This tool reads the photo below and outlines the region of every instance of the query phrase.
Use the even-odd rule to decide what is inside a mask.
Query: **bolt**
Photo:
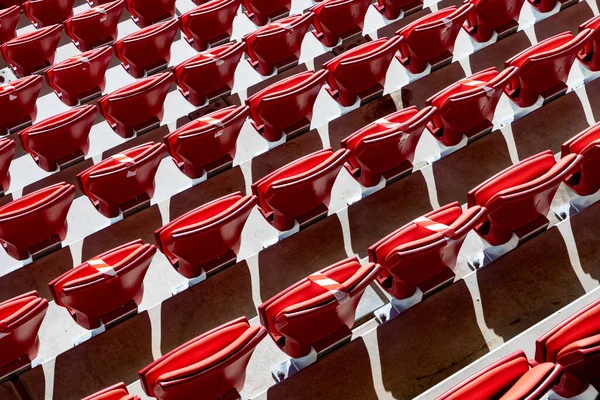
[[[562,211],[560,214],[560,218],[564,220],[567,217],[566,212]]]
[[[473,263],[473,265],[475,268],[479,268],[480,266],[480,262],[479,260],[475,260]]]
[[[278,371],[277,374],[278,379],[281,380],[285,379],[285,375],[283,371]]]
[[[386,322],[387,318],[387,316],[383,313],[382,312],[379,316],[379,318],[382,322]]]

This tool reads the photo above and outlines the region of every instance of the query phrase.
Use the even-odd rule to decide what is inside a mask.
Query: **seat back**
[[[129,395],[126,384],[122,382],[117,384],[86,397],[81,400],[140,400],[139,396]]]
[[[0,133],[4,135],[9,133],[8,131],[13,124],[22,122],[27,119],[34,121],[37,114],[36,102],[42,86],[43,78],[38,75],[34,75],[19,79],[6,84],[0,85],[0,107],[3,111],[0,115]]]
[[[15,143],[13,140],[6,138],[0,138],[0,183],[1,189],[5,192],[9,189],[10,183],[10,175],[9,168],[15,153]]]
[[[600,124],[596,124],[570,139],[561,146],[561,157],[565,157],[570,154],[579,154],[583,156],[583,159],[571,176],[566,178],[565,183],[578,194],[582,196],[588,196],[600,190],[600,178],[596,172],[600,166]]]
[[[133,21],[141,27],[146,27],[165,19],[172,19],[175,15],[175,0],[127,0],[127,10],[131,13]]]
[[[525,0],[471,0],[474,7],[469,13],[464,25],[467,32],[476,40],[480,42],[485,42],[491,39],[494,31],[510,23],[517,22]]]
[[[314,14],[314,24],[317,34],[317,38],[321,35],[320,39],[326,46],[331,47],[335,46],[341,36],[352,31],[363,27],[364,18],[371,3],[369,0],[325,0],[311,9]]]
[[[1,48],[4,59],[9,63],[16,76],[23,77],[54,63],[54,56],[62,34],[62,25],[57,24],[38,29],[34,31],[23,34],[3,44]]]
[[[23,3],[24,14],[31,20],[36,28],[57,24],[61,23],[73,15],[73,7],[76,0],[28,0]]]
[[[600,17],[596,16],[587,21],[579,27],[579,33],[587,29],[591,30],[592,34],[584,41],[582,50],[577,55],[579,60],[588,70],[595,71],[600,70]]]
[[[180,16],[181,28],[186,40],[198,51],[203,51],[207,49],[209,41],[219,38],[231,36],[232,30],[232,24],[240,5],[240,0],[211,0],[185,13]]]
[[[76,47],[83,51],[89,50],[107,41],[115,41],[117,38],[117,27],[125,6],[125,0],[117,0],[100,5],[73,16],[65,21],[65,26],[66,32],[72,40]]]
[[[279,12],[289,11],[291,7],[291,0],[243,0],[242,3],[247,11],[251,19],[256,25],[261,26],[265,25],[268,21],[270,17]]]
[[[0,45],[16,37],[16,30],[20,17],[20,9],[18,5],[14,5],[7,8],[0,10]]]

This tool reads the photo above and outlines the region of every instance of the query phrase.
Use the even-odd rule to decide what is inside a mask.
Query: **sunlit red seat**
[[[16,37],[16,31],[17,25],[19,21],[20,15],[20,9],[18,5],[13,5],[13,6],[0,10],[0,44],[8,41]]]
[[[312,347],[341,331],[349,331],[354,324],[356,309],[367,286],[374,280],[381,269],[379,265],[371,263],[361,265],[355,256],[336,263],[301,280],[265,302],[258,307],[261,324],[266,328],[274,342],[289,356],[295,358],[307,356],[310,352]]]
[[[585,41],[592,36],[593,31],[584,29],[575,38],[571,32],[565,32],[546,39],[514,56],[505,62],[505,67],[512,66],[518,67],[518,72],[511,80],[505,90],[510,99],[520,107],[528,107],[535,104],[539,95],[551,94],[558,89],[565,88],[567,79],[572,66]]]
[[[335,152],[330,148],[321,150],[298,159],[256,181],[252,185],[252,193],[258,197],[258,209],[267,221],[278,230],[283,231],[293,228],[296,218],[316,209],[322,205],[328,207],[332,188],[339,172],[349,156],[349,150],[341,149]]]
[[[131,15],[132,20],[141,27],[147,27],[157,22],[172,18],[175,16],[175,0],[127,0],[127,8]]]
[[[0,141],[0,191],[5,192],[9,189],[11,178],[9,168],[15,153],[15,143],[13,140],[6,138],[1,138]]]
[[[369,90],[379,87],[383,88],[388,68],[393,57],[397,50],[401,40],[397,35],[390,39],[384,38],[370,41],[345,52],[324,64],[323,67],[329,71],[327,92],[342,106],[349,106],[355,103],[358,95]]]
[[[365,187],[372,187],[379,183],[383,174],[404,166],[408,169],[412,167],[416,147],[423,131],[435,111],[434,107],[426,107],[420,112],[415,105],[388,115],[369,124],[348,136],[341,141],[341,147],[348,149],[351,153],[346,166],[350,174]]]
[[[377,0],[374,5],[374,6],[386,19],[391,20],[397,19],[400,16],[401,12],[405,12],[420,9],[424,6],[422,0]]]
[[[175,71],[177,80],[177,84],[182,95],[192,104],[199,107],[212,98],[230,92],[233,87],[235,70],[244,52],[245,46],[245,42],[233,42],[224,45],[212,48],[186,60],[175,67]]]
[[[155,246],[151,244],[145,244],[139,239],[105,252],[90,259],[78,266],[66,272],[49,283],[50,290],[56,304],[67,309],[75,322],[86,329],[95,329],[101,326],[105,318],[122,310],[130,303],[141,304],[143,292],[143,281],[156,250]]]
[[[568,186],[580,196],[588,196],[600,190],[600,176],[598,172],[600,169],[600,124],[596,124],[570,139],[561,146],[561,157],[565,157],[570,154],[579,154],[583,156],[583,159],[576,170],[564,181]]]
[[[596,16],[587,21],[583,24],[579,26],[579,33],[587,29],[591,30],[592,34],[583,42],[583,46],[581,50],[577,55],[577,57],[582,64],[589,70],[594,71],[600,71],[600,16]]]
[[[12,366],[28,364],[37,357],[39,345],[38,334],[39,329],[47,312],[48,302],[46,299],[40,297],[37,292],[34,291],[15,297],[0,303],[0,369],[10,370]]]
[[[38,75],[35,75],[15,80],[0,86],[0,108],[3,112],[0,112],[0,134],[4,135],[10,133],[30,124],[35,119],[37,114],[36,101],[42,86],[43,78]]]
[[[239,398],[239,393],[244,386],[246,374],[246,368],[256,347],[263,339],[267,333],[263,327],[250,325],[246,317],[240,317],[211,330],[178,347],[150,364],[139,372],[140,380],[144,392],[151,397],[161,400],[168,400],[189,399],[197,397],[200,392],[202,399],[210,400],[225,399],[225,395],[238,395],[230,398]]]
[[[525,159],[495,175],[468,192],[467,197],[469,207],[477,205],[483,206],[488,210],[485,221],[475,227],[475,231],[492,246],[499,245],[508,242],[514,232],[531,224],[540,218],[544,219],[549,211],[552,200],[561,182],[575,171],[583,157],[575,154],[568,155],[556,163],[552,151],[548,150]]]
[[[396,57],[407,70],[415,74],[423,72],[429,64],[433,64],[453,53],[456,39],[460,30],[468,15],[475,6],[467,2],[458,8],[454,6],[445,8],[425,16],[400,29],[395,34],[402,37],[399,53]]]
[[[464,24],[465,31],[478,42],[488,42],[492,37],[494,32],[508,26],[518,24],[519,16],[525,0],[471,0],[474,7],[469,14]]]
[[[86,397],[81,400],[140,400],[139,396],[130,395],[125,384],[121,382],[108,388],[102,390],[92,395]]]
[[[12,69],[15,74],[20,77],[26,76],[50,66],[54,61],[55,52],[60,40],[62,32],[62,25],[57,24],[32,31],[19,36],[3,44],[1,48],[3,56]]]
[[[245,106],[229,106],[196,119],[165,136],[164,141],[168,151],[178,168],[187,176],[193,179],[201,177],[210,170],[211,165],[219,164],[220,161],[227,157],[233,160],[236,152],[236,142],[242,127],[249,113],[249,108]]]
[[[229,261],[239,250],[242,230],[251,211],[257,203],[257,199],[254,195],[243,196],[241,192],[236,192],[205,204],[173,220],[155,232],[157,246],[164,253],[171,264],[180,274],[189,279],[197,277],[212,267],[219,267],[223,261]]]
[[[211,0],[185,13],[180,16],[181,28],[185,39],[192,47],[198,51],[203,51],[207,49],[210,43],[217,42],[221,40],[225,40],[231,36],[232,32],[232,24],[240,4],[240,0]]]
[[[381,287],[397,299],[403,299],[413,296],[417,288],[426,287],[433,289],[454,276],[453,271],[455,267],[458,254],[467,234],[485,217],[486,209],[479,206],[472,206],[463,213],[461,206],[458,202],[454,202],[424,215],[396,230],[373,245],[368,249],[369,261],[379,264],[383,267],[377,279]]]
[[[25,15],[32,21],[33,25],[37,28],[61,23],[73,15],[73,6],[76,0],[27,0],[23,4]]]
[[[491,127],[496,108],[504,89],[512,77],[518,73],[516,67],[509,67],[499,73],[495,67],[491,67],[460,80],[426,100],[426,105],[436,106],[436,111],[428,128],[437,140],[446,146],[453,146],[458,144],[464,135],[474,134]]]
[[[66,32],[72,40],[75,45],[82,51],[86,51],[105,44],[109,44],[117,40],[117,26],[121,16],[125,7],[125,0],[118,0],[100,5],[73,16],[65,21],[65,26]]]
[[[178,30],[178,22],[175,18],[170,20],[152,25],[137,31],[115,42],[116,55],[121,60],[121,64],[130,75],[137,78],[143,77],[146,72],[158,67],[167,65],[170,59],[170,48],[173,41]]]
[[[79,155],[86,155],[89,148],[89,134],[97,113],[97,108],[93,105],[85,105],[80,107],[74,108],[41,121],[19,133],[20,139],[23,147],[40,167],[46,171],[54,171],[61,163]]]
[[[515,400],[528,399],[541,399],[551,391],[561,378],[562,368],[552,363],[545,363],[532,367],[523,351],[518,351],[501,359],[478,372],[441,395],[435,400],[458,400],[485,399]]]
[[[96,49],[90,50],[72,57],[52,66],[45,72],[48,83],[50,85],[62,102],[70,106],[74,106],[85,100],[87,96],[99,95],[104,90],[105,84],[105,73],[112,57],[112,49],[109,45]]]
[[[247,46],[248,61],[261,75],[266,76],[272,74],[276,66],[281,63],[285,63],[299,58],[303,39],[311,25],[313,18],[313,12],[308,12],[304,14],[290,16],[274,22],[244,36],[243,39]]]
[[[535,361],[539,363],[555,362],[564,367],[564,376],[557,388],[553,390],[562,397],[570,398],[577,396],[587,390],[590,384],[594,386],[596,390],[600,390],[600,300],[597,300],[575,313],[547,332],[536,341]]]
[[[137,130],[151,125],[160,123],[163,115],[163,105],[174,78],[172,72],[166,72],[138,80],[98,99],[100,111],[115,132],[125,138],[132,137]]]
[[[250,108],[251,123],[259,133],[269,141],[278,141],[285,130],[312,119],[313,107],[319,92],[326,81],[328,72],[324,69],[317,72],[308,71],[297,74],[282,80],[260,91],[247,99],[246,103]]]
[[[325,0],[311,9],[314,14],[314,23],[315,29],[313,33],[325,46],[332,47],[336,45],[340,38],[347,34],[362,31],[364,19],[371,2],[370,0]]]
[[[111,218],[118,216],[122,206],[145,195],[152,199],[155,190],[154,178],[162,157],[165,148],[164,144],[150,142],[129,149],[123,152],[112,156],[100,162],[78,174],[77,178],[81,191],[85,194],[100,213],[105,216]]]
[[[28,194],[0,207],[0,242],[5,251],[12,257],[19,260],[23,260],[29,258],[31,250],[52,241],[57,237],[61,241],[65,239],[67,231],[67,222],[66,217],[75,196],[75,186],[64,183],[59,183]]]
[[[267,24],[271,18],[289,13],[291,6],[291,0],[242,0],[242,3],[245,9],[244,13],[252,22],[258,26],[262,26]]]

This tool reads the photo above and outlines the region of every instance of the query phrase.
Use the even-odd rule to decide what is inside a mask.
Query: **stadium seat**
[[[209,48],[209,45],[230,39],[232,32],[233,21],[236,15],[240,5],[240,0],[211,0],[185,13],[180,16],[181,28],[185,39],[196,51],[203,51]]]
[[[518,351],[501,359],[480,371],[452,388],[440,396],[435,400],[468,400],[475,399],[488,400],[497,399],[504,400],[541,399],[550,392],[561,377],[562,370],[560,366],[552,363],[546,363],[531,367],[524,352]]]
[[[179,169],[188,177],[194,179],[199,178],[213,170],[213,167],[220,167],[225,162],[232,162],[236,153],[236,142],[250,109],[246,106],[229,106],[196,119],[165,136],[164,141],[168,152]]]
[[[591,30],[592,34],[584,41],[582,50],[577,55],[579,60],[588,70],[595,71],[600,71],[600,35],[599,37],[600,29],[600,16],[596,16],[579,26],[579,32],[585,31],[587,29]]]
[[[152,198],[155,189],[154,178],[165,149],[165,145],[150,142],[128,149],[122,153],[116,154],[79,173],[77,179],[81,191],[85,194],[100,213],[106,217],[111,218],[117,217],[124,208],[130,203],[141,198],[148,199]]]
[[[546,13],[552,11],[556,6],[556,4],[560,1],[558,0],[528,0],[529,2],[532,6],[534,8],[538,11],[542,13]]]
[[[24,13],[32,22],[35,27],[38,28],[55,24],[60,24],[73,15],[73,7],[76,0],[28,0],[23,3]]]
[[[300,56],[301,47],[304,37],[308,31],[313,21],[313,12],[308,12],[304,14],[289,16],[265,26],[244,36],[243,40],[247,45],[246,52],[248,56],[248,61],[261,75],[266,76],[271,75],[276,67],[296,62]]]
[[[388,115],[369,124],[348,136],[341,141],[341,147],[351,151],[346,167],[351,175],[362,185],[366,187],[371,187],[376,185],[380,182],[382,175],[394,174],[395,171],[403,172],[408,170],[412,171],[412,164],[416,148],[424,129],[435,111],[433,107],[426,107],[420,112],[415,105]]]
[[[126,310],[129,303],[135,303],[134,310],[141,303],[143,292],[143,281],[157,248],[151,244],[145,244],[139,239],[105,252],[90,259],[78,266],[66,272],[49,283],[49,287],[53,298],[56,304],[67,309],[76,323],[86,329],[95,329]]]
[[[247,219],[258,201],[254,195],[243,196],[241,192],[236,192],[207,203],[173,220],[155,232],[156,244],[165,255],[175,270],[188,279],[196,278],[200,275],[235,259],[240,247],[241,234]]]
[[[587,390],[590,384],[594,386],[596,390],[600,390],[600,300],[597,300],[572,315],[543,335],[536,342],[535,361],[539,363],[555,362],[564,367],[564,376],[557,388],[554,391],[561,396],[569,398],[577,396]]]
[[[62,102],[70,106],[75,106],[91,98],[100,96],[105,87],[105,73],[108,67],[112,57],[112,48],[109,46],[104,46],[71,57],[61,62],[50,67],[45,73],[48,83]]]
[[[65,21],[65,26],[66,32],[72,40],[76,47],[82,51],[86,51],[103,45],[110,44],[117,40],[117,26],[119,22],[125,6],[125,0],[118,0],[100,5],[73,16]]]
[[[23,77],[39,71],[48,67],[53,64],[56,50],[62,34],[62,25],[58,24],[41,28],[21,35],[3,44],[1,48],[3,57],[18,77]]]
[[[195,338],[157,359],[139,372],[140,380],[144,392],[151,397],[161,400],[168,400],[189,399],[197,397],[200,392],[202,399],[209,400],[225,399],[225,395],[236,394],[237,398],[245,383],[246,369],[254,350],[267,334],[264,328],[260,326],[251,326],[246,317],[241,317],[213,329]]]
[[[294,227],[295,219],[318,209],[323,206],[327,207],[330,201],[331,191],[339,172],[349,156],[349,150],[341,149],[335,152],[330,148],[321,150],[300,158],[265,176],[252,184],[252,192],[258,199],[258,209],[266,220],[278,230],[285,231]]]
[[[42,77],[38,75],[32,75],[0,85],[0,107],[3,111],[0,115],[0,134],[5,135],[17,131],[22,128],[31,124],[35,119],[37,114],[36,101],[41,90],[43,81]]]
[[[478,206],[471,207],[463,213],[461,206],[457,201],[425,214],[393,232],[368,248],[369,261],[381,265],[382,269],[377,279],[379,285],[396,299],[403,299],[413,296],[418,287],[426,294],[425,287],[432,290],[447,282],[454,279],[453,271],[456,265],[456,260],[466,236],[472,229],[484,219],[486,212],[485,208]]]
[[[383,89],[387,71],[391,61],[398,49],[401,39],[395,36],[390,39],[384,38],[370,41],[347,51],[325,63],[322,67],[329,70],[327,91],[341,106],[352,106],[360,95],[369,91]]]
[[[463,27],[469,35],[475,40],[482,43],[489,41],[492,37],[494,32],[503,32],[511,29],[515,29],[518,25],[518,20],[525,0],[470,0],[474,7],[468,15]]]
[[[317,347],[341,331],[349,333],[354,324],[356,309],[367,286],[374,280],[381,269],[379,265],[371,263],[361,265],[356,256],[336,263],[301,280],[265,302],[258,307],[261,324],[266,328],[274,342],[290,357],[297,358],[307,356],[313,347]]]
[[[518,67],[518,71],[504,90],[511,100],[520,107],[528,107],[534,105],[540,95],[545,98],[550,97],[556,93],[567,88],[566,83],[569,73],[578,53],[583,47],[583,43],[592,36],[593,31],[587,29],[580,32],[575,38],[571,32],[566,32],[553,36],[534,45],[514,56],[505,62],[506,67],[513,66]]]
[[[7,8],[0,10],[0,45],[16,37],[16,31],[17,25],[19,21],[20,15],[20,9],[18,5],[14,5]]]
[[[164,22],[155,24],[134,32],[114,43],[117,57],[121,60],[121,64],[130,75],[137,78],[152,74],[153,70],[166,68],[170,59],[170,47],[177,33],[179,25],[177,19],[171,19]]]
[[[495,67],[491,67],[460,80],[426,100],[426,105],[437,107],[429,126],[429,130],[439,142],[446,146],[453,146],[460,143],[464,134],[469,138],[491,130],[496,107],[507,84],[518,72],[516,67],[509,67],[499,73]]]
[[[127,8],[131,15],[131,19],[139,26],[143,28],[151,25],[157,22],[172,18],[175,16],[175,0],[127,0]]]
[[[234,82],[234,75],[239,62],[244,52],[245,47],[245,43],[241,42],[233,42],[221,46],[215,47],[200,53],[186,60],[175,67],[175,72],[177,80],[177,84],[182,95],[192,104],[198,107],[213,99],[226,95],[231,92]]]
[[[401,12],[406,13],[410,11],[415,11],[423,8],[423,4],[422,0],[377,0],[374,4],[375,9],[383,15],[386,19],[390,20],[394,20],[400,17]]]
[[[543,220],[547,223],[546,216],[549,211],[552,200],[561,182],[575,171],[582,159],[581,155],[570,154],[556,163],[552,151],[548,150],[525,159],[495,175],[468,192],[467,197],[469,208],[479,204],[488,210],[485,221],[475,227],[475,231],[492,246],[500,245],[509,241],[513,233],[526,228],[537,221]]]
[[[38,332],[46,314],[48,307],[48,301],[40,297],[36,291],[31,292],[15,297],[0,303],[0,370],[3,372],[10,372],[15,367],[26,365],[33,361],[37,356],[39,345]]]
[[[597,172],[600,167],[600,124],[595,124],[567,141],[561,147],[561,157],[565,157],[571,154],[579,154],[583,156],[583,159],[576,170],[564,181],[568,186],[580,196],[587,196],[597,192],[600,188],[600,177]]]
[[[277,82],[246,99],[246,103],[250,108],[251,123],[260,135],[271,142],[278,141],[286,131],[293,132],[295,128],[303,127],[310,124],[313,112],[313,107],[321,88],[325,84],[328,72],[324,69],[317,72],[310,71],[302,72]]]
[[[291,0],[242,0],[242,4],[244,7],[244,13],[256,26],[264,26],[273,18],[289,13],[291,6]]]
[[[139,396],[130,395],[125,384],[121,382],[108,388],[102,390],[92,395],[86,397],[81,400],[140,400]]]
[[[402,38],[399,48],[399,54],[395,56],[407,70],[414,74],[424,72],[428,64],[433,66],[452,56],[456,39],[460,30],[468,15],[475,6],[468,2],[458,8],[454,6],[445,8],[420,18],[399,30],[395,33]]]
[[[147,130],[151,127],[158,126],[163,116],[163,105],[174,79],[172,72],[166,72],[138,80],[98,99],[98,103],[100,111],[111,127],[117,134],[124,138],[132,137],[135,133]]]
[[[332,47],[336,46],[340,38],[356,33],[362,33],[363,24],[366,13],[371,3],[371,0],[325,0],[315,6],[311,9],[314,14],[314,19],[313,24],[315,28],[312,32],[325,46]]]
[[[9,168],[15,153],[15,142],[8,138],[1,138],[0,141],[0,191],[5,192],[9,189],[11,178]]]
[[[87,154],[89,147],[89,134],[97,113],[97,108],[93,105],[84,105],[53,116],[38,122],[18,134],[23,147],[32,157],[38,166],[44,170],[50,172],[56,170],[60,164],[65,164],[73,159]]]
[[[67,215],[75,196],[75,186],[64,183],[52,185],[23,196],[0,207],[0,242],[5,251],[12,257],[18,260],[24,260],[28,258],[41,247],[56,241],[56,236],[61,241],[65,239],[67,231]]]

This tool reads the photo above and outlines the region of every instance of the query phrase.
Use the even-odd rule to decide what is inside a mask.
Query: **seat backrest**
[[[175,17],[175,0],[127,0],[127,6],[128,10],[132,15],[134,21],[141,27],[146,27],[153,24],[158,21],[169,18],[169,19]]]
[[[59,24],[73,15],[73,7],[76,0],[28,0],[23,3],[24,12],[37,28],[54,24]]]
[[[61,37],[62,31],[62,25],[56,24],[32,31],[19,36],[3,44],[1,50],[6,61],[10,64],[17,76],[23,76],[31,74],[37,68],[53,64],[55,53]]]
[[[562,373],[562,367],[552,363],[543,363],[532,368],[521,377],[501,398],[501,400],[526,399],[532,399],[541,398],[553,389],[552,388],[557,383]]]
[[[371,4],[369,0],[326,0],[311,8],[315,15],[314,24],[316,29],[321,32],[325,30],[332,32],[339,35],[349,32],[354,28],[363,26],[363,22],[369,6]]]
[[[18,5],[13,5],[4,9],[0,10],[0,45],[16,37],[16,30],[20,17],[20,9]]]
[[[116,0],[111,2],[99,5],[95,7],[73,16],[65,21],[65,28],[67,33],[71,38],[76,46],[84,51],[91,49],[99,43],[109,38],[116,38],[118,23],[125,7],[125,0]]]
[[[117,384],[86,397],[81,400],[141,400],[138,396],[129,395],[129,393],[125,384],[122,382]]]
[[[7,134],[7,129],[11,124],[27,118],[34,120],[36,115],[36,102],[42,87],[43,78],[39,75],[32,75],[1,85],[0,86],[0,107],[3,111],[0,115],[0,134]]]
[[[232,31],[232,24],[240,4],[240,0],[211,0],[185,13],[180,16],[181,28],[188,40],[193,40],[193,47],[198,51],[206,50],[208,41],[214,38],[218,38],[224,35],[230,36]]]
[[[16,145],[13,140],[5,137],[0,139],[0,188],[5,192],[9,189],[10,183],[10,177],[9,168],[15,153],[15,149]]]

